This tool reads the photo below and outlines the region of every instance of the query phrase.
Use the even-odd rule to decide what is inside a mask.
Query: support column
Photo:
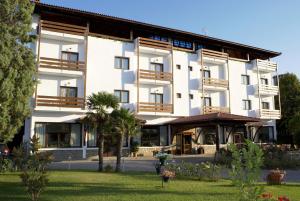
[[[219,152],[220,148],[220,138],[221,128],[219,124],[217,124],[216,127],[216,152]]]

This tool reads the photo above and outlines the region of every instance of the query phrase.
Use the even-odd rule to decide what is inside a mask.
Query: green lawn
[[[162,189],[160,178],[156,175],[148,173],[128,173],[124,174],[108,173],[102,173],[82,171],[49,171],[50,179],[50,183],[48,188],[42,194],[41,201],[102,201],[106,200],[113,201],[119,201],[123,200],[128,201],[178,201],[218,201],[222,200],[227,201],[236,200],[235,196],[236,190],[230,185],[230,181],[225,180],[218,182],[203,182],[192,180],[175,179],[170,182]],[[0,174],[0,201],[15,201],[28,200],[23,188],[20,183],[20,179],[17,173],[8,173],[4,174]],[[287,184],[280,186],[267,186],[266,189],[276,195],[286,195],[290,197],[292,201],[300,200],[300,184]]]

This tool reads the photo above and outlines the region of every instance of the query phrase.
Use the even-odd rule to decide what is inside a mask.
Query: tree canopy
[[[7,142],[11,140],[23,124],[25,119],[30,113],[30,98],[34,92],[36,71],[34,55],[32,50],[28,46],[29,43],[33,42],[35,37],[29,34],[31,31],[31,22],[34,5],[28,0],[0,0],[0,71],[0,142]]]

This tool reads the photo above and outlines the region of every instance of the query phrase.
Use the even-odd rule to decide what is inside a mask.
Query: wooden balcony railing
[[[43,68],[47,68],[65,70],[81,71],[85,71],[86,67],[85,62],[79,61],[75,62],[67,60],[57,59],[44,57],[40,57],[39,62],[39,67]]]
[[[84,108],[85,106],[85,102],[84,98],[74,97],[69,97],[51,96],[47,96],[39,95],[37,96],[36,105],[39,106],[45,106],[56,107],[60,107],[79,108]]]
[[[204,114],[215,113],[221,112],[224,113],[229,113],[229,109],[228,107],[224,107],[208,106],[204,106],[203,109]]]
[[[267,60],[263,60],[257,59],[256,61],[256,65],[259,70],[271,72],[275,72],[277,69],[277,64],[274,62],[269,61]]]
[[[150,70],[146,70],[140,69],[139,72],[139,78],[146,79],[155,80],[168,81],[172,81],[172,73],[166,72],[154,71]]]
[[[279,93],[279,89],[278,86],[268,85],[259,85],[261,86],[256,86],[256,92],[258,95],[258,90],[260,94],[271,95],[277,95]]]
[[[281,116],[280,111],[280,110],[263,109],[262,110],[261,108],[260,115],[261,113],[261,118],[268,119],[280,119]]]
[[[172,46],[170,42],[166,42],[157,40],[154,40],[152,39],[139,37],[138,40],[138,45],[141,46],[152,48],[158,49],[171,50]]]
[[[156,103],[144,102],[140,102],[139,101],[138,106],[139,111],[144,112],[157,112],[168,113],[172,113],[173,108],[172,105],[173,104],[166,104]]]
[[[228,80],[219,79],[213,78],[203,78],[203,84],[207,86],[211,86],[218,87],[228,88],[229,83]]]
[[[42,30],[46,30],[55,32],[64,33],[75,35],[84,35],[86,32],[87,28],[83,26],[74,25],[62,23],[52,21],[42,20],[41,21],[41,26]]]
[[[216,51],[211,50],[207,49],[201,49],[202,55],[203,57],[207,57],[219,59],[223,59],[227,60],[228,58],[228,53],[227,53]]]

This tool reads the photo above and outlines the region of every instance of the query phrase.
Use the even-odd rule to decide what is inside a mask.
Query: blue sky
[[[297,60],[300,56],[300,0],[207,0],[153,0],[149,1],[143,0],[41,0],[41,2],[81,9],[106,14],[169,27],[193,32],[203,34],[205,33],[210,36],[255,46],[271,50],[282,52],[282,55],[274,60],[279,63],[279,73],[291,72],[296,73],[300,78],[300,65]]]

